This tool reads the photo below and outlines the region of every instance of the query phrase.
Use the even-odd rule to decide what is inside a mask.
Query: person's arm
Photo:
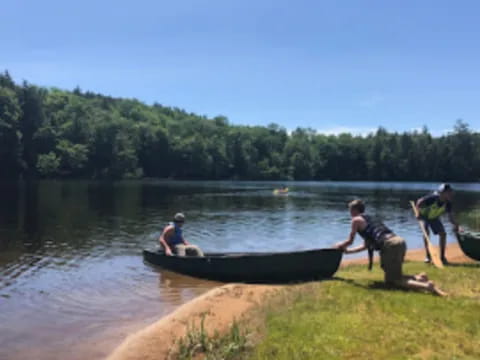
[[[170,235],[173,230],[171,226],[167,226],[162,233],[159,239],[160,244],[162,245],[165,251],[165,253],[167,256],[171,256],[172,255],[172,251],[167,242],[165,238],[165,236]]]
[[[424,202],[426,198],[427,197],[422,197],[418,199],[415,204],[417,212],[416,218],[419,219],[420,217],[420,213],[421,207]]]
[[[345,253],[347,254],[351,254],[363,251],[368,248],[367,247],[365,240],[363,244],[353,248],[349,248],[345,249]]]
[[[186,241],[182,233],[181,239],[183,243],[183,244],[187,246],[188,245],[190,245],[190,243]]]
[[[337,243],[335,247],[339,249],[345,250],[345,249],[353,243],[356,234],[359,228],[359,221],[356,219],[352,219],[351,226],[351,231],[348,237],[345,241]]]
[[[449,220],[453,226],[454,227],[454,231],[457,232],[460,230],[460,226],[459,225],[455,219],[453,215],[453,213],[449,213]]]
[[[454,216],[451,208],[451,204],[449,204],[448,207],[447,211],[448,213],[448,217],[451,224],[453,225],[455,233],[456,232],[458,232],[460,228],[459,225]]]

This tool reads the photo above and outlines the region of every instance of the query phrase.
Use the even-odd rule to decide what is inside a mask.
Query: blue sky
[[[480,129],[480,22],[480,1],[338,1],[230,0],[116,1],[15,0],[2,3],[0,11],[0,70],[8,69],[16,80],[27,80],[35,84],[71,89],[78,85],[83,89],[121,97],[135,97],[147,103],[158,102],[208,116],[225,115],[235,124],[264,125],[274,122],[291,129],[301,126],[334,133],[342,130],[362,132],[382,126],[393,131],[413,130],[426,124],[435,135],[450,130],[457,118],[462,118],[475,129]]]

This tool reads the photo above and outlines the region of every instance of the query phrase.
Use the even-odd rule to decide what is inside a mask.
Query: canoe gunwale
[[[314,249],[298,251],[271,252],[243,252],[209,253],[205,253],[204,256],[206,258],[231,258],[246,257],[275,256],[296,255],[311,254],[329,252],[339,252],[339,250],[334,248],[326,248],[322,249]],[[163,250],[149,249],[144,249],[144,252],[149,252],[154,253],[160,256],[161,255],[165,256]],[[172,255],[171,257],[182,259],[187,259],[198,258],[194,256],[186,256],[182,257],[180,256]]]

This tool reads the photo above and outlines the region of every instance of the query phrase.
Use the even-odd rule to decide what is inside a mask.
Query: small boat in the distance
[[[184,274],[213,280],[241,282],[278,282],[312,280],[332,277],[339,267],[342,257],[342,252],[337,249],[319,249],[305,251],[270,253],[206,253],[204,257],[190,257],[166,256],[162,250],[143,250],[144,259],[149,263],[169,270]]]
[[[458,242],[460,247],[465,255],[475,260],[480,261],[480,233],[476,232],[464,231],[456,233]]]
[[[289,188],[287,187],[279,189],[274,189],[273,192],[275,195],[288,194],[289,190]]]

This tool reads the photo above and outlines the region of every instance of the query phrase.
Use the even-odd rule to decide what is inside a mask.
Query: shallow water
[[[436,184],[424,183],[369,183],[323,182],[273,183],[263,182],[173,182],[148,181],[111,183],[68,181],[47,181],[31,184],[0,184],[0,359],[60,359],[101,358],[130,331],[151,322],[219,283],[199,280],[154,268],[142,263],[141,248],[154,246],[162,228],[177,210],[185,212],[187,219],[184,230],[186,239],[199,245],[206,251],[284,251],[326,247],[346,238],[349,228],[349,216],[345,203],[358,196],[366,201],[369,213],[380,215],[392,229],[407,239],[409,248],[422,247],[418,225],[413,217],[408,200],[416,198],[435,188]],[[464,213],[480,208],[480,184],[456,184],[455,209]],[[290,189],[289,195],[273,196],[272,189],[286,183]]]

